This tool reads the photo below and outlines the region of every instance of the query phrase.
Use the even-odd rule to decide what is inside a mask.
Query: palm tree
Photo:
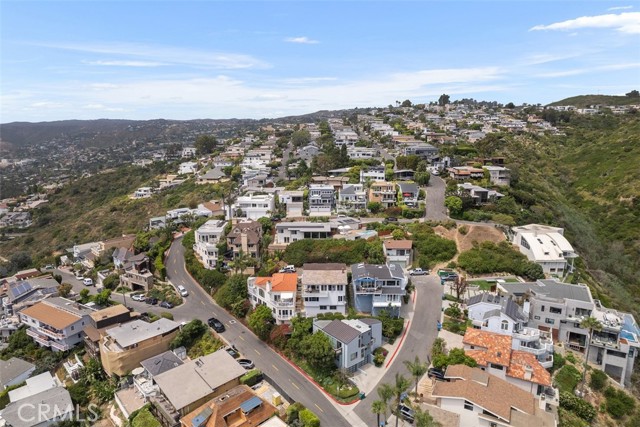
[[[376,426],[378,427],[381,425],[380,420],[380,414],[384,414],[386,417],[387,405],[384,401],[380,400],[377,400],[372,403],[372,412],[377,415],[377,422]],[[386,423],[386,418],[385,420],[385,425]]]
[[[400,415],[398,408],[402,401],[403,395],[406,391],[411,385],[409,380],[401,374],[396,373],[395,378],[395,383],[393,387],[392,387],[395,398],[394,412],[396,416],[396,427],[398,427]]]
[[[433,419],[429,412],[423,410],[419,405],[414,408],[414,413],[415,427],[441,427],[441,424]]]
[[[417,355],[413,362],[406,360],[403,362],[414,379],[415,381],[415,389],[416,401],[418,401],[418,385],[419,381],[423,375],[427,372],[428,368],[427,364],[420,361],[419,357]]]
[[[385,418],[385,425],[388,418],[387,413],[389,407],[389,402],[392,398],[394,394],[394,389],[388,384],[384,383],[377,387],[377,392],[381,400],[384,404],[384,408],[383,413]]]
[[[590,344],[594,331],[602,331],[602,325],[599,320],[593,317],[588,317],[581,321],[580,326],[581,328],[588,329],[589,332],[588,337],[586,344],[586,349],[584,365],[582,376],[580,391],[580,395],[583,396],[584,394],[584,388],[586,377],[586,373],[588,364],[588,360]]]

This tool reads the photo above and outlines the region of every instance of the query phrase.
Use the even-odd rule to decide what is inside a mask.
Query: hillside
[[[640,97],[603,95],[583,95],[571,97],[549,104],[549,106],[564,106],[571,105],[580,108],[585,108],[592,105],[604,105],[615,106],[640,104]]]
[[[543,222],[564,227],[568,238],[581,256],[580,265],[586,273],[573,280],[588,282],[594,291],[594,298],[600,298],[606,304],[639,314],[640,292],[640,227],[640,123],[639,115],[609,115],[585,116],[575,114],[563,128],[566,136],[551,136],[510,138],[501,151],[506,155],[515,177],[512,193],[525,209],[523,216],[529,222]]]
[[[150,217],[162,215],[168,210],[182,206],[196,207],[198,203],[209,200],[215,196],[215,187],[211,185],[198,185],[192,180],[172,189],[168,189],[150,198],[133,200],[128,197],[136,188],[151,183],[159,174],[168,172],[167,165],[155,164],[153,168],[145,168],[126,166],[107,172],[74,181],[49,198],[49,204],[34,211],[34,225],[26,231],[26,236],[7,241],[0,242],[0,256],[7,258],[15,251],[26,251],[30,253],[36,265],[41,264],[53,251],[65,249],[77,244],[117,237],[123,234],[134,233],[146,226]]]

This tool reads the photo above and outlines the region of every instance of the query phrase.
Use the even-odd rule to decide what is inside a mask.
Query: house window
[[[474,407],[473,403],[470,402],[466,400],[464,402],[464,409],[468,410],[473,411]]]
[[[541,307],[541,312],[544,312],[545,311],[545,307],[543,304]]]
[[[352,361],[356,359],[358,355],[358,352],[355,352],[350,355],[350,360]]]
[[[329,306],[329,309],[332,310],[336,310],[337,308],[337,306]]]
[[[560,308],[554,307],[550,307],[549,310],[550,313],[555,314],[560,314],[562,313],[562,309]]]
[[[339,297],[338,295],[338,302],[343,302],[344,298],[344,297],[340,295]]]
[[[545,318],[545,323],[550,324],[554,325],[553,324],[555,323],[555,320],[550,318]]]
[[[501,330],[506,330],[504,331],[508,330],[509,325],[507,320],[503,320],[501,323]]]
[[[74,325],[73,327],[72,325],[70,329],[73,331],[75,329]]]
[[[319,309],[322,310],[326,310],[327,308],[327,306],[326,305],[323,305],[319,306]]]
[[[505,368],[501,365],[490,363],[489,363],[489,366],[493,369],[499,370],[501,371]]]

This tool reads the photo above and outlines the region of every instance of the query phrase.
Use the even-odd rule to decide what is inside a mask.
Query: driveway
[[[427,188],[426,189],[426,211],[425,220],[444,221],[450,219],[447,215],[445,205],[444,207],[446,185],[445,181],[441,178],[432,174]]]

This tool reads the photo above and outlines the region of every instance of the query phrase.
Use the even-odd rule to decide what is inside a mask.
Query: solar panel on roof
[[[11,287],[11,293],[13,294],[14,298],[17,298],[32,290],[32,285],[28,282],[20,282]]]
[[[212,414],[213,410],[209,407],[207,407],[199,414],[192,420],[192,427],[199,427],[204,426]]]
[[[253,397],[244,402],[240,405],[240,407],[243,413],[246,414],[250,412],[254,409],[258,407],[262,404],[262,402],[260,398],[256,396],[253,396]]]

